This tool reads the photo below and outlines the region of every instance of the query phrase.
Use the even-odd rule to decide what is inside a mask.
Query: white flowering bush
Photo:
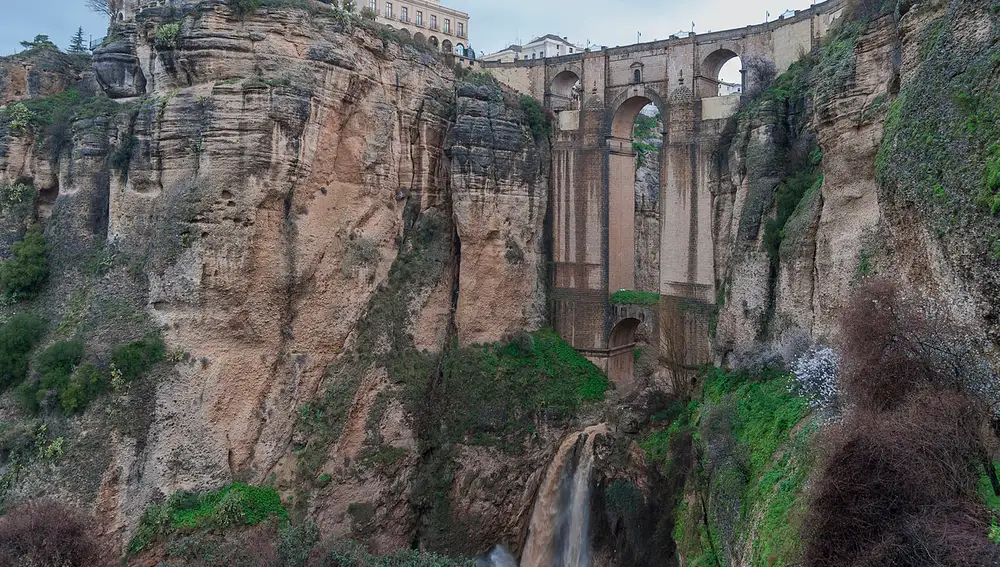
[[[831,409],[835,410],[839,408],[840,398],[837,382],[837,372],[839,361],[837,354],[830,347],[813,347],[796,358],[791,366],[791,370],[795,377],[792,388],[796,394],[805,397],[813,408]]]

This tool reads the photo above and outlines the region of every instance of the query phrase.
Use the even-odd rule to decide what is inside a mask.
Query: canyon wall
[[[781,96],[766,96],[727,128],[720,151],[724,154],[714,191],[716,270],[720,302],[716,343],[717,359],[735,363],[764,343],[789,346],[805,336],[820,342],[835,342],[839,307],[858,283],[869,277],[884,277],[901,283],[912,294],[936,297],[964,322],[997,340],[996,221],[982,201],[985,155],[996,125],[963,131],[962,124],[988,113],[986,95],[974,95],[974,108],[962,108],[963,92],[992,92],[997,80],[994,57],[997,28],[989,3],[930,1],[891,3],[877,18],[851,23],[779,80]],[[788,202],[781,203],[782,189],[804,181],[794,177],[812,169],[821,176]],[[914,157],[921,154],[913,129],[924,133],[922,142],[934,156],[934,169]],[[910,93],[938,101],[939,116],[934,115]],[[943,75],[950,72],[963,79],[949,86]],[[808,164],[810,150],[820,152],[821,162]],[[768,240],[767,225],[777,216],[773,239]],[[963,63],[943,61],[961,52]],[[900,117],[910,131],[900,135]]]
[[[499,341],[544,326],[547,311],[544,225],[547,212],[548,140],[535,139],[522,110],[492,82],[465,83],[430,49],[321,4],[269,8],[238,18],[223,1],[128,4],[107,41],[94,52],[93,72],[39,71],[54,54],[37,49],[2,63],[0,103],[64,95],[70,118],[30,127],[0,126],[0,185],[27,184],[38,189],[32,206],[4,210],[11,244],[36,220],[44,226],[52,269],[51,283],[35,304],[52,321],[72,321],[54,338],[81,337],[99,359],[114,345],[162,328],[170,359],[144,379],[114,392],[107,404],[78,418],[54,419],[51,432],[66,439],[68,458],[53,467],[41,463],[21,469],[9,497],[54,494],[94,510],[109,547],[122,549],[147,505],[180,490],[207,490],[235,480],[274,483],[330,537],[352,536],[380,549],[408,548],[423,518],[410,500],[426,457],[417,437],[423,409],[405,402],[398,368],[426,361],[450,346]],[[529,514],[536,476],[563,431],[556,425],[527,453],[513,459],[486,447],[455,451],[454,515],[468,517],[471,538],[450,550],[474,554],[501,540],[516,547]],[[0,407],[2,421],[33,423],[9,395]],[[177,34],[165,42],[163,28],[177,25]],[[8,315],[26,308],[5,305]]]

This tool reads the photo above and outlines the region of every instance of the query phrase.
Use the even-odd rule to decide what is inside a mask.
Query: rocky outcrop
[[[490,342],[542,326],[547,314],[545,283],[547,279],[543,233],[548,199],[548,151],[539,152],[529,131],[524,129],[517,109],[504,102],[502,93],[494,85],[480,86],[466,84],[457,91],[457,119],[449,138],[452,202],[461,250],[461,269],[456,324],[459,340],[462,344]],[[483,319],[483,312],[504,317]],[[520,313],[509,307],[520,304]]]
[[[35,131],[0,131],[0,185],[21,181],[39,188],[38,205],[17,222],[43,220],[54,264],[52,289],[40,300],[54,321],[80,319],[89,350],[106,357],[109,347],[161,328],[172,357],[167,369],[112,396],[107,411],[115,419],[89,421],[90,435],[111,439],[104,451],[94,451],[84,479],[67,485],[65,497],[91,505],[111,547],[122,548],[147,504],[179,490],[205,490],[234,480],[274,482],[331,537],[353,537],[384,551],[409,546],[422,519],[410,494],[426,464],[417,440],[426,408],[411,405],[398,381],[404,365],[443,352],[457,336],[461,344],[494,341],[542,326],[546,317],[544,225],[547,208],[547,140],[534,140],[523,113],[492,84],[455,86],[454,70],[428,51],[320,4],[303,8],[263,8],[255,15],[237,19],[224,1],[126,5],[127,16],[93,58],[97,80],[109,98],[70,108],[72,135],[54,152]],[[540,468],[562,432],[554,429],[529,453],[510,460],[479,446],[455,450],[454,517],[469,519],[467,549],[503,540],[516,547],[534,485],[525,471]],[[16,488],[15,496],[41,493],[50,473],[38,469]],[[74,452],[88,446],[68,421],[58,429]],[[177,23],[179,38],[169,45],[157,41],[158,28]],[[510,486],[498,492],[494,468],[510,466]],[[308,408],[324,408],[324,418],[314,419]],[[69,463],[58,474],[80,475]]]
[[[90,58],[85,55],[70,55],[45,47],[36,47],[19,54],[0,58],[0,106],[27,99],[45,97],[64,91],[80,81],[90,71]]]
[[[731,126],[731,144],[715,200],[717,277],[721,302],[715,346],[720,359],[735,361],[729,355],[757,350],[756,341],[779,343],[784,335],[804,332],[817,341],[834,340],[839,307],[859,281],[875,275],[900,281],[909,289],[941,299],[961,319],[989,334],[996,333],[994,269],[996,258],[989,253],[994,231],[988,210],[974,203],[981,173],[964,171],[962,153],[981,155],[982,149],[951,127],[966,120],[946,96],[945,78],[936,83],[936,54],[964,52],[962,69],[947,71],[965,79],[991,54],[989,36],[997,31],[986,19],[987,6],[934,0],[886,14],[840,36],[823,48],[809,73],[803,99],[770,100]],[[791,174],[785,157],[805,150],[813,139],[822,153],[822,184],[807,190],[780,231],[779,245],[769,253],[764,239],[766,223],[776,215],[775,190]],[[893,140],[894,155],[889,157],[883,139],[898,139],[885,127],[900,104],[940,97],[939,119],[931,113],[917,121],[941,120],[936,174],[927,170],[928,155],[912,160],[921,145]],[[877,163],[889,164],[889,176],[877,170]],[[905,96],[913,88],[928,91],[916,97]],[[929,173],[917,182],[913,170]],[[906,169],[893,166],[898,160],[910,163]],[[936,196],[922,185],[940,187]]]

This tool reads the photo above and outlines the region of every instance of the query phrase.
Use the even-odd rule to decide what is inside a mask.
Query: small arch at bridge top
[[[431,45],[436,48],[439,47],[440,43],[437,37],[435,36],[431,36],[428,40]]]
[[[634,355],[633,351],[636,331],[641,323],[637,318],[626,318],[616,324],[611,332],[608,343],[609,349],[608,376],[619,389],[630,389],[635,385],[634,372]]]
[[[413,34],[413,38],[414,40],[419,42],[423,42],[427,41],[427,39],[425,35],[420,32],[417,32]]]
[[[580,77],[574,72],[570,70],[563,70],[556,75],[552,80],[549,87],[549,104],[554,111],[578,108],[578,99],[580,95],[581,85]]]
[[[446,39],[441,43],[442,52],[446,54],[453,54],[453,45],[451,41]]]
[[[741,93],[744,87],[742,77],[742,61],[740,55],[731,49],[725,48],[720,48],[709,54],[703,61],[699,70],[701,75],[698,87],[698,98],[704,98],[722,96]]]

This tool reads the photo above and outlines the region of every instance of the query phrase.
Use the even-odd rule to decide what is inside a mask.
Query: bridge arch
[[[726,89],[721,77],[724,67],[731,66],[734,61],[742,72],[742,59],[737,46],[725,46],[716,49],[708,54],[702,61],[699,71],[701,78],[698,87],[698,98],[716,97],[725,94],[737,94],[735,93],[724,93]],[[742,80],[739,81],[741,91],[743,87]],[[732,83],[737,82],[732,79]]]
[[[550,82],[549,91],[549,103],[554,111],[563,110],[572,106],[576,94],[575,91],[581,83],[581,79],[577,73],[569,69],[565,69],[556,74]]]
[[[623,289],[635,289],[635,209],[636,153],[633,147],[633,133],[636,119],[643,108],[651,104],[656,105],[662,120],[666,115],[666,106],[660,95],[652,89],[639,85],[630,88],[620,94],[611,105],[613,115],[607,144],[608,148],[608,223],[607,227],[608,241],[608,292],[612,294]]]
[[[634,355],[635,335],[641,321],[635,318],[625,318],[618,322],[612,330],[608,340],[609,352],[608,376],[619,389],[634,387]]]

